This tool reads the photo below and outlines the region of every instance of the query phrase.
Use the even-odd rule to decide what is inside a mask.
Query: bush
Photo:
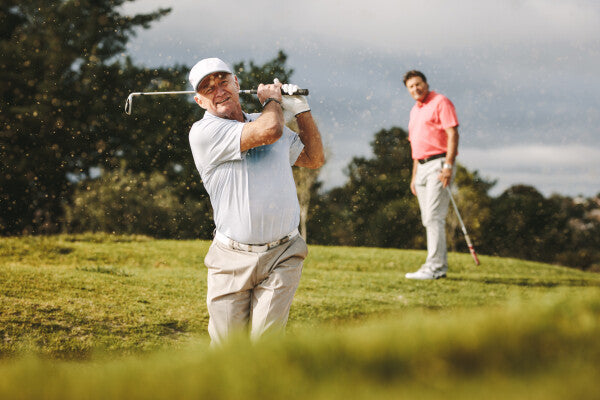
[[[69,233],[94,232],[104,232],[120,234],[142,234],[160,238],[208,238],[213,229],[212,214],[208,201],[179,195],[180,190],[177,185],[171,184],[163,174],[156,172],[150,174],[129,172],[122,169],[103,174],[101,178],[81,182],[75,191],[71,203],[65,207],[65,230]]]

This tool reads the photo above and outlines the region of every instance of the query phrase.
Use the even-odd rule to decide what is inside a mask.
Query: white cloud
[[[557,146],[551,145],[540,144],[536,145],[524,145],[489,149],[471,148],[459,148],[459,161],[470,170],[478,170],[483,177],[492,180],[498,180],[498,183],[491,194],[497,194],[515,184],[526,184],[536,188],[546,195],[554,193],[561,193],[582,194],[586,196],[592,196],[600,193],[600,147],[573,145]]]
[[[539,168],[545,166],[545,168],[595,167],[600,168],[600,148],[580,145],[573,145],[557,146],[541,144],[510,146],[490,149],[464,148],[460,150],[461,156],[469,161],[480,165],[485,164],[490,168],[505,168],[509,166],[515,166],[527,168]]]

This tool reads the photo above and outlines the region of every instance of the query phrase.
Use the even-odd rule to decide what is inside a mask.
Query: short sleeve
[[[300,139],[297,133],[286,127],[284,127],[284,131],[289,137],[290,142],[289,153],[289,157],[290,165],[293,166],[297,160],[304,148],[304,145]]]
[[[438,106],[438,111],[441,124],[442,128],[445,129],[452,127],[458,126],[459,124],[454,105],[450,100],[444,97],[440,102]]]
[[[202,119],[193,125],[189,135],[190,146],[195,163],[200,173],[206,170],[228,161],[240,160],[242,157],[240,145],[241,135],[244,123],[217,118]]]

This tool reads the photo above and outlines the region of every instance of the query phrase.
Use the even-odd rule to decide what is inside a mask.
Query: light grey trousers
[[[443,166],[444,158],[430,161],[424,164],[418,164],[415,179],[415,187],[420,208],[422,223],[426,229],[427,245],[427,258],[425,263],[421,268],[426,268],[434,272],[446,272],[448,268],[447,257],[447,250],[445,225],[449,204],[449,195],[439,179],[439,175]]]
[[[207,306],[209,314],[209,323],[208,330],[213,345],[219,345],[232,333],[247,330],[250,324],[250,337],[255,340],[267,331],[283,330],[287,322],[292,299],[299,284],[303,262],[307,255],[308,250],[304,239],[299,235],[289,241],[267,251],[259,253],[236,250],[214,240],[205,258],[205,264],[207,268]]]

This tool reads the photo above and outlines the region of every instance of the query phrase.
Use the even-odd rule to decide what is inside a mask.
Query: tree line
[[[532,186],[514,185],[495,198],[488,193],[496,183],[481,177],[477,171],[470,171],[458,162],[455,180],[452,185],[456,203],[478,253],[553,263],[589,270],[600,271],[600,195],[587,199],[577,199],[556,194],[546,198]],[[373,158],[355,157],[346,168],[347,183],[320,195],[316,184],[308,222],[311,242],[321,244],[426,249],[425,230],[421,223],[418,203],[410,191],[412,164],[407,132],[401,128],[395,127],[376,132],[371,143]],[[447,226],[448,245],[452,251],[468,251],[458,220],[450,207]]]
[[[187,90],[187,65],[152,68],[136,65],[124,53],[128,39],[170,12],[169,8],[131,16],[119,12],[126,0],[5,1],[0,7],[0,126],[0,235],[13,235],[95,231],[144,234],[165,238],[210,238],[214,228],[209,200],[193,163],[187,139],[188,127],[202,116],[202,110],[184,96],[136,97],[131,117],[123,114],[124,99],[132,91]],[[317,176],[295,171],[303,217],[302,225],[310,243],[338,245],[408,248],[426,248],[417,202],[409,190],[412,163],[405,130],[394,127],[374,133],[373,158],[355,157],[346,168],[347,183],[325,192]],[[546,198],[531,186],[513,186],[496,198],[488,194],[495,182],[484,180],[478,173],[459,165],[456,177],[456,200],[479,253],[553,262],[584,269],[600,270],[600,230],[598,198],[577,200],[557,195]],[[275,77],[288,82],[293,73],[282,50],[273,59],[262,64],[240,61],[232,66],[244,87],[255,87],[261,82],[270,82]],[[463,252],[466,248],[454,215],[449,215],[448,234],[450,248]],[[261,109],[254,96],[242,96],[243,108],[250,113]]]

